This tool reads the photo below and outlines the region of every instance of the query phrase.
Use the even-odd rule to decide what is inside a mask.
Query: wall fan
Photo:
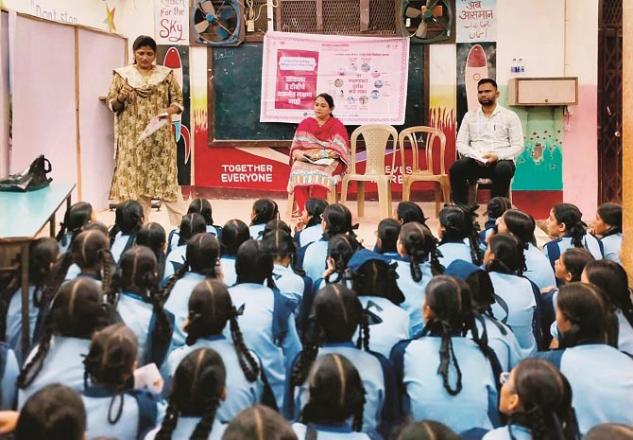
[[[195,0],[192,5],[191,18],[191,41],[195,44],[210,46],[237,46],[243,42],[244,38],[244,14],[242,1],[237,0]]]
[[[403,31],[404,35],[410,37],[413,41],[421,43],[432,43],[450,40],[452,31],[453,21],[453,12],[449,0],[404,0],[401,5],[401,15],[403,22]]]

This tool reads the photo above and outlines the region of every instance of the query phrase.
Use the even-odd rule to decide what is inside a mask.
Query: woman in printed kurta
[[[332,115],[334,104],[331,96],[324,93],[316,97],[314,105],[315,116],[304,119],[298,126],[291,146],[290,155],[292,165],[287,189],[290,194],[294,192],[295,208],[294,213],[300,216],[309,197],[325,198],[325,192],[335,188],[348,166],[348,158],[349,136],[343,123]]]
[[[171,222],[177,224],[185,213],[185,209],[177,179],[176,145],[171,126],[169,122],[140,142],[139,138],[152,118],[160,114],[168,118],[183,111],[182,91],[171,69],[153,64],[156,57],[156,43],[151,37],[139,36],[133,44],[135,64],[115,69],[107,100],[110,108],[115,114],[115,167],[110,194],[111,200],[120,201],[131,199],[137,200],[143,205],[146,218],[152,199],[161,199],[167,207]]]

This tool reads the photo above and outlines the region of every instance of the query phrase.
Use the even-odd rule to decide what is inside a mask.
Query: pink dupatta
[[[332,116],[324,125],[319,127],[317,120],[312,117],[308,117],[299,124],[295,133],[290,150],[290,162],[292,165],[293,159],[293,154],[297,151],[305,151],[321,149],[329,150],[335,152],[344,166],[343,172],[344,174],[349,162],[348,156],[349,142],[349,137],[346,129],[341,121]]]

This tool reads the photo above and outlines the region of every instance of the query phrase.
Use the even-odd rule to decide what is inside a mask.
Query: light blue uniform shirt
[[[223,280],[226,286],[232,286],[236,283],[237,279],[236,268],[235,270],[236,256],[223,256],[220,260],[221,269],[223,274]]]
[[[537,306],[532,286],[529,280],[519,276],[491,271],[489,275],[493,285],[496,296],[500,297],[507,304],[508,310],[504,310],[499,301],[496,301],[492,306],[493,313],[496,318],[508,324],[512,329],[520,345],[523,357],[529,357],[537,351],[537,346],[533,326],[534,315],[536,311]]]
[[[572,404],[575,409],[581,435],[585,435],[595,425],[603,423],[621,423],[633,426],[633,360],[629,356],[606,344],[587,344],[565,349],[562,353],[550,352],[539,353],[539,356],[551,361],[551,356],[560,356],[560,370],[568,380],[572,389]]]
[[[295,235],[295,239],[298,243],[299,247],[304,247],[314,242],[318,241],[322,238],[323,234],[323,229],[321,223],[308,227],[307,227],[300,231]]]
[[[305,289],[305,283],[303,277],[295,273],[291,266],[285,267],[279,264],[274,264],[273,277],[275,284],[281,293],[299,303],[301,302]]]
[[[181,266],[185,264],[186,258],[186,245],[181,245],[173,249],[167,256],[165,262],[165,267],[164,271],[163,280],[166,280],[170,277],[176,272],[176,268]]]
[[[462,380],[463,388],[457,396],[451,396],[444,387],[442,376],[437,372],[440,361],[439,353],[442,337],[426,336],[415,340],[404,342],[396,347],[392,353],[393,363],[401,370],[405,390],[404,401],[405,415],[409,414],[416,420],[428,419],[444,423],[456,432],[461,432],[474,428],[492,429],[497,416],[497,393],[493,371],[489,361],[472,340],[462,337],[452,337],[454,352],[463,375]],[[449,381],[454,386],[456,379],[456,373],[452,363],[449,369]]]
[[[363,431],[375,431],[381,422],[387,391],[385,383],[385,378],[382,366],[378,358],[370,353],[366,351],[359,349],[351,342],[339,343],[326,344],[320,347],[318,351],[318,357],[328,354],[336,353],[345,357],[357,368],[365,389],[365,395],[366,401],[364,406],[363,421]],[[301,386],[294,389],[294,414],[288,414],[292,419],[296,419],[305,405],[308,401],[308,388],[306,382]]]
[[[266,225],[265,223],[255,225],[251,225],[249,228],[250,235],[252,239],[258,240],[262,238],[262,235]]]
[[[622,243],[622,233],[614,233],[616,234],[608,235],[601,239],[603,245],[604,251],[604,258],[615,262],[621,264],[620,256],[620,252]]]
[[[310,277],[313,281],[323,277],[323,273],[326,268],[326,264],[328,245],[328,240],[321,240],[312,243],[306,249],[303,262],[303,269],[308,277]]]
[[[1,350],[4,358],[3,374],[0,380],[0,399],[0,410],[12,410],[15,399],[17,390],[17,379],[20,373],[18,362],[14,353],[5,342],[0,342],[0,352]]]
[[[582,239],[583,247],[589,251],[593,255],[594,259],[599,260],[603,258],[601,247],[598,239],[592,235],[588,234],[585,234]],[[571,237],[565,236],[552,241],[548,243],[543,247],[543,251],[550,261],[553,268],[554,262],[549,254],[548,245],[553,242],[557,244],[559,249],[559,255],[562,255],[565,251],[573,246]]]
[[[214,350],[222,357],[226,370],[226,399],[221,403],[216,415],[216,420],[228,423],[241,411],[260,402],[263,391],[263,382],[260,375],[254,382],[249,382],[245,376],[240,366],[234,345],[222,335],[216,335],[203,338],[199,338],[192,346],[184,345],[171,352],[161,370],[165,383],[164,390],[167,391],[179,364],[189,353],[201,348],[209,348]],[[256,355],[252,353],[256,359]]]
[[[481,314],[482,320],[476,318],[476,325],[481,339],[485,325],[485,328],[489,347],[494,351],[499,361],[501,367],[503,371],[511,371],[523,358],[522,350],[516,337],[511,329],[506,325],[499,321],[495,323],[489,316]],[[504,334],[498,326],[502,327],[506,334]]]
[[[339,425],[325,425],[315,424],[313,425],[317,433],[317,438],[321,440],[335,440],[339,439],[360,440],[370,440],[372,437],[362,432],[356,432],[352,431],[351,425],[347,424]],[[295,423],[291,425],[298,438],[301,440],[306,438],[307,426],[300,423]]]
[[[70,232],[66,232],[58,243],[59,251],[60,255],[68,251],[70,247],[72,237],[72,233]]]
[[[442,255],[439,259],[440,263],[446,268],[451,263],[456,260],[463,260],[468,262],[473,263],[471,253],[471,249],[469,245],[463,242],[446,242],[446,243],[439,245],[437,249]]]
[[[554,287],[557,286],[554,271],[548,258],[537,247],[530,243],[529,242],[528,248],[524,250],[526,265],[527,270],[522,274],[538,286],[539,290],[550,287]]]
[[[80,393],[84,387],[84,366],[83,362],[85,357],[89,351],[91,341],[88,339],[83,339],[71,337],[53,336],[50,343],[50,347],[46,356],[43,361],[42,368],[31,384],[27,388],[18,390],[18,409],[21,409],[30,396],[46,385],[56,383],[60,383],[71,388]],[[27,364],[37,351],[38,346],[35,346],[27,358]]]
[[[615,313],[618,321],[618,349],[627,353],[633,356],[633,328],[622,312],[619,308]]]
[[[124,251],[124,250],[128,243],[130,239],[130,235],[124,235],[120,230],[115,236],[115,238],[111,246],[110,250],[112,254],[113,259],[116,264],[119,260]]]
[[[158,409],[156,401],[149,392],[144,392],[145,400],[148,404],[147,413],[142,415],[149,418],[149,425],[145,429],[139,427],[141,415],[141,408],[134,397],[127,392],[122,394],[123,401],[120,396],[116,396],[113,403],[113,394],[103,389],[91,387],[83,391],[82,398],[86,411],[86,439],[101,437],[115,438],[123,440],[142,439],[150,429],[155,428],[158,418]],[[108,419],[109,411],[115,418],[120,404],[124,405],[120,419],[114,423],[110,423]]]
[[[530,430],[527,428],[519,425],[513,424],[514,425],[504,426],[490,431],[483,436],[482,440],[532,440],[532,436]]]
[[[429,263],[423,263],[419,265],[422,275],[422,279],[416,283],[411,276],[410,261],[394,260],[397,264],[396,272],[398,276],[397,283],[406,300],[399,306],[408,312],[410,328],[409,332],[411,337],[416,335],[423,329],[424,325],[422,314],[422,310],[425,294],[425,290],[426,286],[433,276],[431,271],[431,267]]]
[[[394,345],[400,341],[409,338],[409,316],[407,312],[387,299],[385,298],[373,296],[358,296],[359,299],[364,309],[368,310],[369,314],[376,316],[381,322],[373,324],[371,318],[369,329],[370,336],[369,345],[370,350],[381,354],[388,359]],[[354,340],[358,335],[358,329],[354,337]]]
[[[188,439],[191,435],[202,418],[200,417],[186,417],[180,416],[178,419],[177,424],[171,436],[172,439]],[[213,423],[211,431],[208,436],[208,440],[221,440],[227,425],[218,421],[217,416]],[[151,431],[146,435],[144,440],[153,440],[161,427],[160,425]]]
[[[13,295],[10,300],[7,313],[6,324],[5,339],[10,347],[14,352],[18,362],[22,363],[22,346],[21,342],[22,328],[22,318],[21,314],[22,300],[22,290],[18,289]],[[38,317],[40,310],[33,302],[33,295],[37,286],[29,286],[29,332],[31,345],[33,342],[33,336]],[[41,294],[41,289],[39,289],[38,297]]]
[[[288,332],[283,341],[276,341],[273,332],[274,321],[281,318],[275,315],[275,295],[272,289],[262,285],[253,283],[242,283],[228,289],[234,306],[238,309],[245,304],[244,313],[237,318],[243,334],[246,345],[257,353],[262,363],[265,374],[279,408],[283,406],[284,387],[285,383],[286,367],[300,350],[301,346],[296,331],[294,316],[291,312],[288,316],[286,322]]]
[[[193,272],[187,272],[183,277],[177,281],[170,293],[169,297],[164,305],[164,309],[173,314],[174,318],[174,326],[172,340],[172,350],[185,344],[186,335],[183,326],[189,314],[188,303],[193,290],[199,283],[205,280],[205,275]]]

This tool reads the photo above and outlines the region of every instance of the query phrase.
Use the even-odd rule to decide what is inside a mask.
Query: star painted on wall
[[[103,22],[107,24],[110,32],[116,32],[116,28],[114,20],[115,16],[115,8],[114,6],[111,10],[108,6],[108,4],[105,5],[106,9],[106,17]]]

